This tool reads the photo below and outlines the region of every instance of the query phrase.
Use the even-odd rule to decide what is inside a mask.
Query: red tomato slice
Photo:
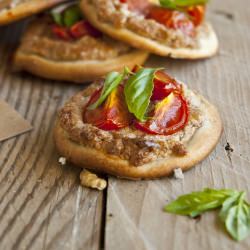
[[[131,116],[126,106],[123,92],[123,88],[120,84],[120,86],[111,92],[111,93],[103,104],[97,108],[93,110],[88,110],[87,107],[95,102],[99,97],[101,93],[101,89],[96,91],[91,97],[90,100],[86,106],[83,113],[83,118],[84,122],[89,123],[101,129],[106,130],[117,130],[121,128],[129,126],[131,120]]]
[[[170,10],[165,8],[156,6],[152,6],[149,11],[149,12],[147,16],[148,19],[153,19],[169,28],[177,30],[181,30],[184,33],[189,36],[193,36],[195,35],[195,31],[193,22],[189,19],[189,16],[185,13],[183,12]]]
[[[170,95],[158,103],[156,104],[155,108],[152,113],[152,117],[147,120],[147,121],[143,123],[136,121],[135,124],[135,128],[150,134],[166,135],[170,135],[175,133],[184,128],[187,123],[188,119],[188,107],[186,102],[183,98],[181,94],[177,92],[172,92]]]
[[[181,91],[181,86],[177,83],[175,79],[171,78],[169,75],[162,71],[157,71],[155,75],[154,82],[154,88],[153,93],[151,99],[153,101],[157,101],[162,100],[168,96],[171,92],[176,91]]]
[[[205,14],[205,6],[203,5],[199,5],[191,7],[190,6],[187,10],[187,14],[188,13],[191,19],[195,26],[198,26],[203,22]]]
[[[70,34],[76,39],[78,39],[84,36],[89,35],[93,37],[97,38],[102,36],[102,33],[93,27],[90,23],[85,20],[81,20],[83,21],[78,22],[71,27],[70,30]]]
[[[52,31],[54,35],[58,38],[63,40],[68,41],[72,40],[72,38],[67,28],[57,25],[53,25],[52,27]]]

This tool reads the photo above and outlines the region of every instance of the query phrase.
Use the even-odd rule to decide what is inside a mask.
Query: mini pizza
[[[160,0],[158,5],[158,1],[142,0],[81,0],[81,8],[91,24],[100,30],[116,39],[126,42],[134,47],[144,49],[152,53],[163,56],[168,56],[174,58],[196,59],[210,57],[217,53],[218,47],[218,42],[217,37],[211,25],[205,21],[205,16],[206,8],[205,3],[209,0],[190,0],[186,1],[178,0]]]
[[[40,12],[55,5],[64,1],[66,0],[1,0],[0,3],[0,25],[4,25],[18,20],[32,15]]]
[[[77,4],[70,3],[57,7],[50,13],[36,19],[29,25],[22,39],[21,44],[17,50],[14,57],[14,66],[15,70],[25,70],[39,76],[50,79],[76,82],[80,83],[93,80],[106,74],[111,71],[119,71],[126,65],[132,68],[137,64],[143,64],[148,57],[148,53],[140,50],[135,49],[121,42],[116,41],[97,30],[87,21],[83,17]]]
[[[112,72],[107,75],[105,79],[96,82],[71,98],[59,112],[54,132],[56,146],[60,154],[70,162],[81,167],[100,172],[108,173],[122,178],[137,179],[145,179],[156,178],[170,175],[176,169],[187,170],[208,156],[219,140],[222,130],[222,124],[217,109],[203,97],[189,89],[186,85],[174,79],[160,69],[136,67],[132,72],[125,68],[123,73]]]

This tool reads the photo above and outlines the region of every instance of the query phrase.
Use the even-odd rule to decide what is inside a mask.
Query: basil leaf
[[[82,14],[78,5],[75,5],[71,6],[64,11],[63,16],[63,22],[66,27],[70,27],[82,19]]]
[[[219,215],[221,220],[224,222],[225,222],[229,209],[238,201],[239,197],[242,194],[238,192],[233,195],[229,197],[223,202],[221,210]]]
[[[245,239],[250,233],[250,209],[249,207],[244,201],[245,192],[242,192],[241,196],[238,200],[238,203],[229,209],[226,217],[225,224],[227,230],[232,237],[234,239],[238,241]]]
[[[220,190],[204,189],[203,191],[199,192],[193,192],[189,194],[181,196],[176,200],[166,206],[165,205],[164,211],[171,213],[183,215],[188,215],[192,217],[194,217],[208,210],[214,209],[220,207],[226,199],[230,196],[234,195],[237,191],[229,190]]]
[[[51,12],[52,17],[55,23],[61,26],[63,26],[63,18],[61,14],[59,13]]]
[[[98,100],[94,103],[87,108],[89,109],[95,109],[103,103],[108,96],[121,82],[127,74],[129,74],[130,71],[126,66],[123,73],[114,72],[110,72],[107,76],[105,80],[103,88],[100,96]]]
[[[77,1],[72,1],[74,2],[68,2],[55,7],[50,10],[50,13],[55,23],[61,26],[65,26],[64,25],[63,13],[69,8],[73,6],[77,6]]]
[[[155,72],[160,69],[144,68],[146,69],[142,68],[136,73],[129,78],[125,86],[124,92],[125,94],[125,98],[129,111],[134,114],[136,118],[140,121],[145,121],[145,114],[149,105],[153,90],[153,81],[155,74]]]
[[[160,0],[160,5],[167,8],[172,9],[178,9],[187,7],[192,6],[199,5],[203,5],[207,3],[209,1],[207,0]]]

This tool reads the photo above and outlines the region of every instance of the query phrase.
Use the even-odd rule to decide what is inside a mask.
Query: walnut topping
[[[173,154],[180,156],[183,156],[187,154],[187,153],[186,149],[184,145],[180,143],[176,143],[173,147],[172,150]]]
[[[104,36],[100,38],[96,38],[89,36],[83,36],[82,38],[72,41],[65,41],[57,38],[52,34],[51,27],[51,20],[48,18],[44,18],[41,20],[36,20],[30,24],[28,28],[23,37],[20,49],[25,53],[30,53],[38,55],[48,59],[57,61],[61,60],[65,61],[88,60],[102,60],[111,59],[124,54],[129,53],[132,49],[127,45],[121,42],[114,41],[114,40],[108,37]]]

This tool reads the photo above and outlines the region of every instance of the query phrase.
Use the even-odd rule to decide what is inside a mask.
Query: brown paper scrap
[[[29,122],[25,120],[22,116],[5,102],[1,100],[0,101],[0,142],[7,139],[18,135],[29,131],[33,128],[32,127]]]

